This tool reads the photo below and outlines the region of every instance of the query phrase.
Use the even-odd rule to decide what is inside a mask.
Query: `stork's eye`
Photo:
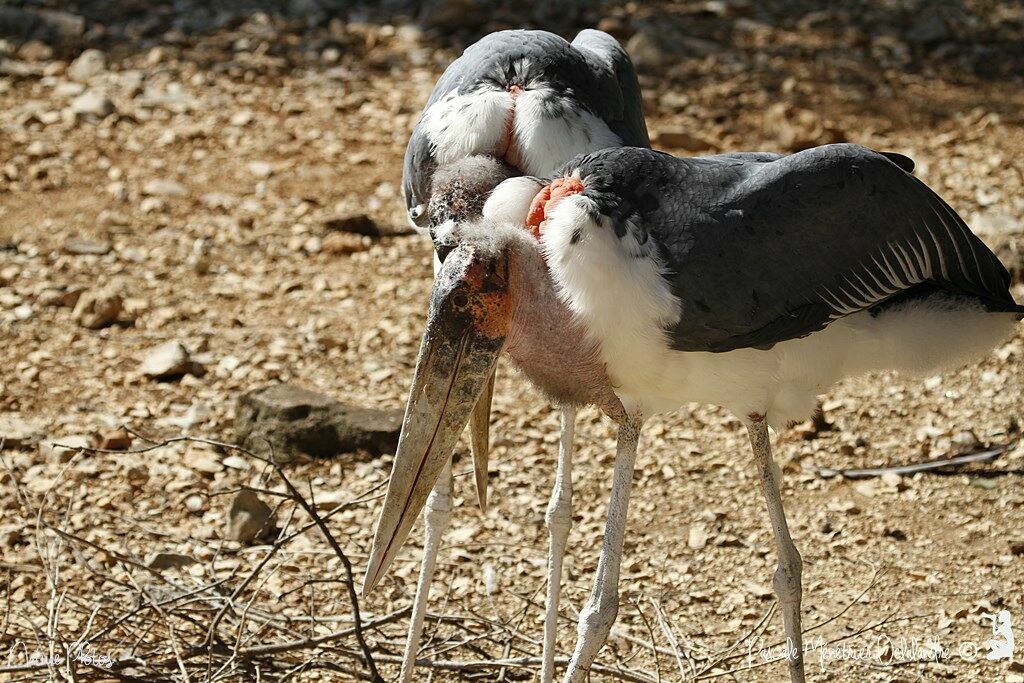
[[[458,309],[463,309],[467,307],[469,303],[469,298],[467,294],[463,292],[458,292],[453,295],[452,300],[453,305]]]

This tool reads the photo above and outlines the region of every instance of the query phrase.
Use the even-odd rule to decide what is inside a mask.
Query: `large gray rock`
[[[301,455],[326,458],[362,450],[375,455],[393,452],[397,445],[403,414],[402,410],[379,410],[346,405],[330,397],[289,384],[277,384],[247,392],[238,399],[235,430],[237,443],[259,454],[268,455],[271,446],[277,460],[287,461]]]

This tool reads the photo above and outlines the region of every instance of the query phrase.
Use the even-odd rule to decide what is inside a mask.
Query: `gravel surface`
[[[346,8],[335,2],[227,3],[216,11],[186,0],[177,3],[95,2],[13,3],[0,14],[0,175],[0,460],[0,583],[7,611],[0,627],[0,676],[59,677],[44,665],[17,675],[2,668],[28,665],[30,653],[83,637],[105,662],[78,663],[80,681],[104,677],[103,667],[144,678],[255,680],[350,680],[363,670],[352,634],[323,645],[238,656],[240,650],[332,633],[352,626],[343,564],[315,528],[283,544],[265,545],[311,522],[269,465],[220,445],[164,439],[186,434],[230,443],[238,396],[271,383],[290,382],[365,408],[401,409],[409,388],[431,281],[430,246],[406,231],[399,186],[405,141],[434,81],[459,50],[487,30],[525,24],[563,31],[598,25],[627,43],[640,68],[653,144],[679,155],[750,149],[785,151],[842,139],[910,155],[920,176],[958,210],[1017,274],[1016,297],[1024,299],[1024,9],[1012,2],[856,3],[843,10],[777,2],[571,3],[560,13],[547,4],[439,0]],[[833,647],[808,655],[812,680],[1024,681],[1021,664],[985,661],[992,626],[982,615],[1005,609],[1024,624],[1024,445],[1024,326],[976,365],[928,378],[879,375],[844,382],[823,398],[827,430],[806,424],[780,434],[775,442],[793,534],[804,558],[804,622]],[[597,662],[645,680],[691,680],[695,671],[739,681],[781,681],[783,664],[763,664],[759,651],[781,638],[779,615],[757,627],[773,604],[774,550],[740,422],[714,407],[691,406],[651,420],[642,439],[625,551],[618,625]],[[425,657],[462,662],[540,655],[547,534],[543,524],[557,443],[557,412],[503,364],[494,400],[491,510],[477,511],[466,451],[459,454],[455,512],[434,589]],[[304,497],[332,515],[326,523],[360,579],[391,457],[357,453],[326,460],[297,459],[284,470]],[[609,421],[590,409],[581,412],[560,650],[568,654],[598,556],[614,448]],[[815,467],[878,467],[945,457],[1006,444],[999,459],[951,473],[859,480],[819,477]],[[364,621],[407,607],[416,583],[418,530],[380,588],[362,602]],[[385,680],[395,677],[406,623],[402,615],[366,633]],[[521,680],[534,675],[533,667],[435,671],[435,679]],[[178,665],[208,635],[222,650]],[[980,660],[967,661],[961,643],[977,644]]]

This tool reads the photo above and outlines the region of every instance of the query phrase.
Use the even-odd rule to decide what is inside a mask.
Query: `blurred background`
[[[408,231],[400,188],[404,145],[438,75],[467,46],[493,29],[544,28],[570,38],[586,26],[607,30],[627,48],[639,72],[653,146],[682,156],[753,149],[785,152],[842,140],[907,154],[917,161],[917,174],[956,208],[1013,272],[1019,301],[1024,267],[1024,4],[998,0],[803,2],[727,0],[631,2],[440,0],[369,3],[334,0],[10,1],[0,7],[0,345],[0,585],[8,607],[0,631],[0,679],[45,680],[61,673],[28,655],[78,641],[110,662],[75,665],[86,678],[348,680],[367,676],[354,637],[344,563],[318,533],[273,468],[220,442],[266,454],[268,439],[304,497],[314,500],[360,577],[410,380],[431,280],[429,244]],[[1024,332],[974,366],[923,380],[887,375],[846,382],[824,398],[825,418],[779,435],[791,523],[805,559],[805,619],[837,643],[933,636],[945,646],[990,637],[981,614],[1004,608],[1024,616],[1024,504],[1020,423],[1024,409]],[[654,420],[641,450],[626,553],[619,627],[598,661],[630,680],[678,680],[680,669],[658,619],[664,618],[687,655],[687,679],[779,680],[778,664],[742,670],[740,636],[779,638],[778,618],[760,622],[771,605],[772,548],[739,422],[714,407],[696,407]],[[465,459],[458,466],[456,519],[445,543],[425,652],[436,679],[521,680],[536,675],[530,667],[489,668],[487,659],[539,655],[547,534],[543,524],[556,446],[557,413],[508,368],[501,369],[495,402],[491,511],[477,512]],[[574,529],[570,537],[561,649],[568,652],[596,561],[614,444],[610,424],[591,409],[581,414]],[[383,620],[365,633],[385,679],[394,677],[417,567],[418,530],[388,580],[362,607],[365,620]],[[1024,680],[1020,666],[949,658],[940,662],[832,663],[829,680]],[[817,468],[881,467],[991,449],[1002,452],[995,461],[952,472],[859,481],[821,477]],[[219,442],[170,441],[184,434]]]

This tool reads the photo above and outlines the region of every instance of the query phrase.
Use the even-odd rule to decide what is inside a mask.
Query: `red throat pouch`
[[[527,218],[526,225],[537,239],[543,233],[548,213],[563,198],[577,194],[581,194],[584,190],[584,186],[581,180],[577,178],[558,178],[541,190],[533,199]]]

